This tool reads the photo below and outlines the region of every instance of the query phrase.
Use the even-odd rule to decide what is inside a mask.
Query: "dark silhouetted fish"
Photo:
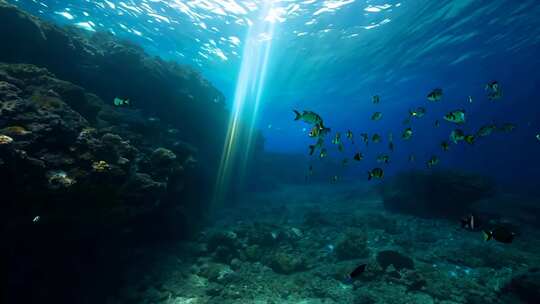
[[[351,283],[354,279],[358,278],[361,274],[365,272],[367,265],[368,264],[362,264],[358,266],[353,270],[353,271],[346,276],[345,280],[347,283]]]
[[[512,242],[514,238],[517,234],[505,227],[496,227],[496,228],[489,230],[484,230],[483,232],[484,236],[484,240],[487,241],[493,239],[499,242],[506,243],[512,243]]]

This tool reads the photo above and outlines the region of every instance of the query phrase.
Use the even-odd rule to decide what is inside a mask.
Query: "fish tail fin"
[[[492,233],[489,231],[485,231],[484,229],[483,233],[484,241],[488,241],[492,239]]]
[[[130,100],[129,98],[125,100],[125,104],[127,105],[131,105]]]
[[[294,120],[295,120],[295,121],[300,119],[302,115],[301,114],[299,111],[295,110],[292,111],[294,112],[296,116]]]
[[[368,172],[368,181],[372,179],[372,175],[373,176],[371,172]]]

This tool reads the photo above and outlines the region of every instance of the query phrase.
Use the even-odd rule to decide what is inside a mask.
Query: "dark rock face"
[[[113,108],[80,87],[58,79],[46,69],[26,64],[0,64],[0,134],[13,140],[0,145],[0,191],[2,198],[1,226],[5,236],[2,250],[10,264],[10,289],[15,292],[6,294],[10,303],[18,289],[47,289],[50,294],[28,293],[29,301],[50,296],[62,299],[78,295],[86,279],[95,280],[100,268],[121,270],[125,262],[116,253],[103,256],[100,250],[111,252],[127,250],[121,246],[134,241],[140,246],[150,241],[188,236],[200,227],[206,212],[207,192],[197,190],[208,183],[200,172],[196,150],[187,145],[174,146],[174,136],[163,137],[160,133],[165,131],[150,124],[134,110]],[[52,288],[50,284],[66,284],[65,279],[75,284],[73,295],[64,292],[70,287]],[[103,113],[114,113],[111,117],[131,117],[120,124]],[[79,277],[76,272],[89,272],[88,277]],[[104,280],[104,283],[114,287],[114,283]],[[54,294],[54,290],[61,290],[61,295]]]
[[[133,108],[140,110],[148,116],[155,116],[183,133],[184,140],[193,144],[201,150],[201,156],[205,161],[216,163],[220,155],[228,116],[224,103],[224,96],[196,71],[190,68],[149,56],[140,48],[127,42],[118,41],[111,35],[102,33],[88,34],[75,28],[63,29],[35,18],[0,0],[0,19],[2,23],[0,30],[0,62],[33,64],[46,68],[60,78],[79,85],[101,97],[107,104],[111,104],[115,97],[129,98]],[[79,103],[69,103],[77,100],[77,92],[63,92],[67,102],[77,111],[83,110],[90,118],[98,112],[90,105],[83,105],[88,108],[79,109]]]
[[[223,96],[194,70],[148,56],[139,48],[101,33],[88,36],[74,29],[64,29],[41,21],[0,0],[0,187],[1,199],[0,226],[4,237],[1,250],[9,278],[7,292],[2,292],[1,301],[7,303],[63,302],[70,303],[99,303],[116,290],[125,267],[137,259],[131,252],[135,248],[149,246],[158,241],[190,237],[204,224],[226,127],[227,114]],[[131,98],[131,107],[113,107],[114,97]]]
[[[178,185],[180,177],[196,168],[195,154],[173,146],[174,139],[163,140],[161,144],[171,146],[171,150],[161,147],[153,148],[155,144],[139,134],[131,132],[130,124],[145,125],[144,118],[125,124],[120,134],[114,133],[119,127],[112,121],[106,121],[100,112],[112,112],[122,117],[127,110],[111,108],[94,95],[86,93],[83,89],[68,82],[59,80],[46,70],[30,65],[12,65],[0,64],[0,90],[2,114],[0,121],[0,132],[13,138],[13,143],[1,147],[0,156],[3,160],[2,186],[9,189],[5,205],[13,204],[15,209],[29,208],[33,212],[38,212],[34,207],[47,196],[53,196],[57,202],[66,201],[66,205],[74,205],[68,201],[79,195],[76,201],[89,203],[76,206],[77,213],[83,217],[96,212],[96,201],[110,212],[115,209],[120,215],[128,211],[130,217],[138,213],[145,213],[153,202],[162,199],[170,185],[177,191],[186,190]],[[59,191],[51,193],[51,189],[57,190],[58,186],[50,184],[68,180],[73,180]],[[70,104],[71,96],[76,96],[78,112]],[[145,132],[152,134],[153,130],[150,125]],[[98,114],[94,114],[94,108],[101,109]],[[32,204],[23,206],[26,199]],[[178,157],[174,151],[178,151],[183,157]],[[130,210],[122,211],[128,205]],[[99,124],[89,123],[98,120]]]
[[[517,297],[523,303],[537,303],[540,299],[540,269],[536,268],[537,269],[531,269],[527,272],[516,276],[503,288],[502,292],[508,296]]]
[[[432,217],[453,218],[461,216],[467,212],[471,212],[471,207],[476,203],[484,199],[491,197],[495,192],[495,185],[489,178],[481,176],[452,171],[437,171],[433,172],[413,171],[398,175],[390,182],[384,185],[380,188],[385,208],[391,211],[410,214],[427,218]]]

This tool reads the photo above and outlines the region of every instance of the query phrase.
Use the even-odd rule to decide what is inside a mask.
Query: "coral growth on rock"
[[[192,143],[204,150],[211,161],[216,161],[226,129],[227,114],[224,103],[224,96],[197,72],[192,68],[165,61],[147,54],[139,47],[128,42],[120,41],[110,34],[104,33],[88,33],[74,28],[64,29],[33,17],[4,2],[0,2],[0,18],[5,26],[0,27],[0,40],[10,42],[0,44],[0,61],[14,63],[24,62],[44,67],[62,79],[77,84],[94,93],[110,104],[115,97],[122,96],[129,97],[133,108],[142,110],[148,116],[158,116],[163,123],[167,123],[184,132],[184,140]],[[61,85],[53,90],[62,96],[63,100],[88,120],[92,122],[99,110],[94,103],[79,103],[80,91]],[[35,98],[40,98],[42,103],[54,106],[56,96],[43,93]],[[58,54],[62,54],[62,60],[58,60]]]
[[[40,289],[66,284],[65,279],[83,271],[68,256],[80,256],[105,269],[125,265],[117,260],[129,246],[137,246],[161,240],[192,237],[205,223],[213,180],[221,152],[228,116],[223,95],[194,69],[148,55],[141,48],[104,33],[88,34],[73,28],[62,28],[42,21],[0,0],[0,118],[0,191],[2,195],[1,227],[8,237],[3,241],[7,244],[12,265],[24,265],[33,271],[24,284],[18,278],[28,270],[16,268],[8,269],[14,279],[10,281],[10,290],[23,290],[30,286]],[[50,298],[71,299],[77,292],[92,285],[73,282],[73,294],[55,294],[51,287]],[[132,101],[129,108],[114,107],[113,98],[126,95]],[[17,299],[18,302],[48,301],[37,294],[27,293],[28,299]],[[57,279],[43,280],[43,273],[58,273]],[[96,249],[88,250],[88,246],[112,253],[107,259]],[[28,250],[42,253],[40,257],[29,254]],[[10,301],[17,296],[15,292],[7,296]],[[47,263],[47,259],[66,263]],[[110,281],[103,280],[104,284],[114,286]],[[95,268],[94,275],[101,273]]]

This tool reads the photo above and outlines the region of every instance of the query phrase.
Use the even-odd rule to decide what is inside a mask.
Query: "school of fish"
[[[352,154],[349,158],[355,162],[364,161],[364,155],[355,141],[355,133],[349,128],[342,139],[342,132],[335,132],[333,136],[329,136],[333,130],[325,126],[323,118],[315,112],[307,110],[303,111],[294,110],[296,121],[302,121],[311,125],[308,136],[315,139],[314,143],[309,146],[309,156],[317,155],[319,159],[328,158],[329,152],[326,142],[329,137],[331,145],[336,147],[338,152],[343,154],[341,164],[346,167],[349,163],[348,150],[344,149],[346,145],[352,147]],[[433,122],[436,129],[441,125],[441,121],[455,126],[446,139],[441,139],[440,148],[443,153],[451,150],[451,145],[456,145],[463,141],[469,145],[473,145],[481,138],[489,136],[494,132],[511,133],[517,126],[509,122],[501,124],[489,123],[482,126],[477,130],[468,132],[463,130],[467,122],[467,111],[462,108],[455,108]],[[403,123],[407,125],[401,130],[401,140],[406,141],[414,139],[416,131],[411,125],[413,120],[422,119],[428,111],[423,105],[409,110]],[[492,102],[503,97],[501,86],[497,81],[491,81],[485,85],[486,98]],[[383,136],[378,133],[369,134],[365,132],[359,134],[360,141],[364,143],[367,150],[370,142],[376,144],[383,141]],[[439,103],[443,101],[443,89],[435,88],[425,96],[429,103]],[[384,179],[384,169],[378,166],[374,166],[367,173],[367,180]],[[377,153],[375,161],[384,166],[391,164],[391,155],[384,153]],[[439,155],[431,155],[425,162],[426,168],[433,168],[440,163]],[[394,153],[396,148],[392,132],[387,137],[389,153]],[[375,110],[371,115],[370,120],[379,121],[383,119],[383,113]],[[371,99],[374,105],[381,103],[381,95],[374,95]],[[314,164],[310,163],[307,179],[313,174]],[[341,179],[338,175],[332,175],[329,180],[334,183]],[[410,154],[408,158],[409,162],[415,162],[416,158],[414,154]],[[469,95],[466,100],[469,104],[473,102],[473,97]],[[540,133],[535,137],[540,141]]]

